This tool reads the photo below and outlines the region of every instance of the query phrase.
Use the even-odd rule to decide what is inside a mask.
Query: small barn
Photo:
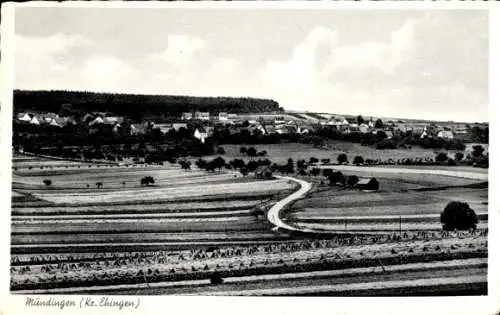
[[[356,185],[359,190],[368,190],[372,191],[375,190],[379,190],[379,182],[375,179],[377,178],[363,178],[358,181],[357,185]]]
[[[255,174],[256,178],[265,179],[273,179],[273,173],[271,169],[267,166],[261,166],[256,169]]]

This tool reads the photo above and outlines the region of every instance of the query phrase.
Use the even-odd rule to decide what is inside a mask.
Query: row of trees
[[[254,157],[263,157],[267,155],[267,151],[266,150],[258,151],[257,150],[255,147],[248,147],[241,146],[239,152],[240,150],[240,154],[245,155],[251,158],[251,159]]]

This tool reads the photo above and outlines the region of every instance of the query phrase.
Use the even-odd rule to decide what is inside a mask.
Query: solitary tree
[[[310,172],[312,176],[318,176],[320,174],[321,170],[320,168],[315,167],[311,169]]]
[[[140,183],[142,187],[144,185],[147,186],[151,185],[155,183],[154,178],[150,176],[146,176],[142,178],[141,177],[141,181]]]
[[[330,175],[328,176],[329,184],[333,186],[334,185],[343,181],[343,174],[339,171],[335,171],[337,172],[334,172]]]
[[[251,159],[257,155],[257,151],[254,147],[250,147],[249,149],[248,147],[246,154],[247,152],[247,154]]]
[[[324,177],[329,178],[329,176],[333,174],[333,170],[328,168],[324,168],[326,169],[323,169],[322,174]]]
[[[448,157],[446,153],[442,152],[441,152],[437,154],[435,158],[436,162],[444,162],[448,161]]]
[[[461,152],[456,152],[455,155],[455,159],[456,161],[460,161],[463,160],[464,156],[465,155]]]
[[[309,163],[312,164],[318,163],[319,161],[316,157],[312,157],[309,159]]]
[[[347,155],[344,153],[342,153],[338,155],[337,160],[338,163],[341,164],[347,163],[348,161]]]
[[[96,186],[99,190],[103,185],[103,183],[101,182],[97,182],[96,185]]]
[[[358,183],[359,179],[356,175],[351,175],[347,176],[346,180],[346,184],[351,188]]]
[[[247,176],[249,172],[247,168],[245,167],[241,167],[239,170],[239,171],[243,176]]]
[[[219,154],[225,154],[225,149],[222,147],[217,147],[216,153]]]
[[[48,187],[51,186],[52,182],[50,179],[46,179],[44,181],[43,179],[43,183]]]
[[[224,283],[223,282],[223,279],[220,273],[221,272],[215,271],[215,273],[214,271],[210,277],[210,280],[211,284],[215,285]]]
[[[357,121],[358,125],[360,125],[364,123],[364,117],[363,119],[362,115],[358,115],[357,117]]]
[[[247,154],[247,148],[245,147],[240,147],[240,154],[244,155]]]
[[[356,156],[353,161],[354,164],[359,165],[364,163],[364,160],[362,156]]]
[[[383,128],[384,126],[384,125],[381,119],[380,118],[376,120],[375,124],[375,128],[380,129],[378,128]]]
[[[440,220],[443,225],[443,230],[447,231],[476,229],[478,221],[475,212],[469,207],[468,203],[456,201],[452,201],[447,204],[445,208],[441,213]]]
[[[126,186],[126,182],[124,180],[122,183],[123,188],[124,187]]]
[[[483,146],[479,145],[474,145],[473,147],[472,156],[477,158],[482,156],[485,150]]]

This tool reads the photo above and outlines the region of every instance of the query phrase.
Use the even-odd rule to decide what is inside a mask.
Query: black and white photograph
[[[489,140],[489,98],[490,24],[488,10],[446,9],[379,10],[210,7],[123,8],[18,5],[14,12],[11,126],[10,173],[10,295],[37,296],[39,300],[65,295],[108,296],[110,303],[122,296],[241,296],[391,297],[488,296]]]

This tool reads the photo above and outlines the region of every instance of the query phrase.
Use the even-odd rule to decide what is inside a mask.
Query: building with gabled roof
[[[375,179],[377,178],[371,177],[373,178],[362,178],[357,182],[356,187],[360,190],[375,191],[379,190],[380,186],[379,182]]]

